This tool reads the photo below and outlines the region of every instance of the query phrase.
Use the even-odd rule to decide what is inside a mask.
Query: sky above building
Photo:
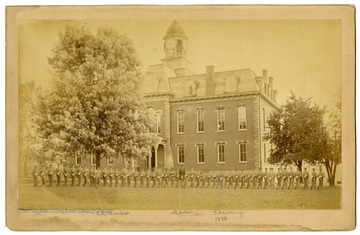
[[[256,75],[260,76],[263,69],[267,69],[268,75],[274,77],[274,89],[278,89],[278,104],[284,104],[292,91],[298,96],[306,98],[312,97],[315,102],[321,106],[325,105],[332,109],[341,91],[341,22],[336,20],[237,20],[211,21],[207,20],[187,21],[179,21],[188,39],[187,59],[191,61],[190,69],[196,73],[206,73],[206,65],[215,65],[215,72],[250,68]],[[51,80],[50,69],[47,60],[52,48],[58,40],[59,32],[63,30],[66,25],[83,26],[89,29],[95,34],[98,27],[106,25],[128,35],[133,41],[142,63],[143,72],[150,64],[159,64],[165,56],[163,42],[163,38],[172,21],[154,21],[150,20],[142,21],[78,21],[24,20],[19,24],[19,72],[22,82],[33,80],[38,84],[44,87],[48,86]]]

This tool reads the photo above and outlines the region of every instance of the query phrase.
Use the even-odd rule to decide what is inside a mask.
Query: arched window
[[[246,108],[247,110],[246,106],[242,105],[238,107],[238,129],[241,130],[245,130],[247,128],[246,121]]]

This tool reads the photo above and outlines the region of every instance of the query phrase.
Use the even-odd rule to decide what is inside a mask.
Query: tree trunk
[[[96,168],[99,169],[100,169],[100,164],[101,156],[101,152],[97,151],[95,153],[96,160],[95,158],[96,162]]]
[[[335,182],[336,170],[337,164],[335,163],[330,164],[329,162],[325,162],[324,166],[325,166],[327,173],[329,181],[329,186],[335,186]]]

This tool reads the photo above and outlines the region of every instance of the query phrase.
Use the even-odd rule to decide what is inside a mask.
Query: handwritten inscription
[[[203,212],[201,211],[185,210],[174,210],[170,213],[173,215],[184,216],[199,216],[203,215]]]
[[[129,211],[123,211],[103,210],[93,210],[77,209],[73,210],[55,209],[18,209],[18,212],[21,213],[30,213],[34,214],[49,213],[57,213],[61,214],[72,213],[93,214],[100,215],[98,216],[115,215],[120,215],[124,216],[129,215]]]

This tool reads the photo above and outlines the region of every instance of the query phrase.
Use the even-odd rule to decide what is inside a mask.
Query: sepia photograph
[[[345,19],[353,23],[354,8],[348,5],[319,8],[308,6],[316,15],[319,9],[323,17],[276,17],[280,7],[253,7],[231,6],[220,8],[186,6],[193,12],[215,12],[212,16],[191,18],[185,13],[176,13],[179,7],[118,7],[114,9],[103,7],[70,7],[67,16],[66,10],[49,7],[30,10],[25,7],[7,7],[7,17],[21,16],[11,23],[8,34],[17,38],[10,44],[16,46],[17,55],[10,59],[10,50],[7,51],[7,61],[16,73],[7,76],[7,105],[7,140],[13,144],[7,155],[7,199],[12,201],[7,221],[16,230],[108,230],[94,221],[114,219],[113,230],[144,230],[147,223],[153,221],[150,230],[187,230],[197,226],[196,230],[278,230],[304,230],[353,229],[355,221],[355,144],[354,107],[348,100],[354,102],[354,57],[344,58],[345,49],[354,53],[354,24],[345,24]],[[273,213],[286,218],[288,213],[294,213],[293,219],[282,220],[283,227],[279,227],[275,219],[256,225],[256,215],[259,211],[265,220]],[[33,227],[17,222],[26,219],[30,223],[39,220],[52,220],[51,225]],[[251,10],[242,17],[226,17],[228,9],[244,11]],[[337,213],[345,213],[343,226],[330,225],[338,218]],[[309,225],[319,220],[320,214],[328,215],[327,226],[320,222],[315,226]],[[269,17],[256,17],[265,9],[274,10]],[[300,13],[293,6],[288,9],[288,15]],[[9,135],[9,125],[16,125],[16,132]],[[144,221],[143,226],[135,227],[132,218],[136,221]],[[77,226],[85,218],[90,227]],[[335,17],[326,17],[332,10],[339,12]],[[9,98],[10,91],[15,91],[16,100]],[[73,17],[77,10],[82,15],[90,17]],[[70,216],[74,216],[73,225],[67,224]],[[344,29],[349,31],[351,36],[344,38]],[[315,218],[301,218],[306,212]],[[89,16],[93,8],[100,14]],[[142,18],[137,14],[141,9],[145,12]],[[154,15],[156,11],[163,13],[163,17]],[[251,11],[257,12],[254,17],[249,17]],[[45,17],[35,17],[37,11]],[[103,17],[107,10],[111,17]],[[351,47],[344,49],[344,41]],[[116,18],[117,13],[125,15]],[[224,17],[218,17],[219,11]]]

